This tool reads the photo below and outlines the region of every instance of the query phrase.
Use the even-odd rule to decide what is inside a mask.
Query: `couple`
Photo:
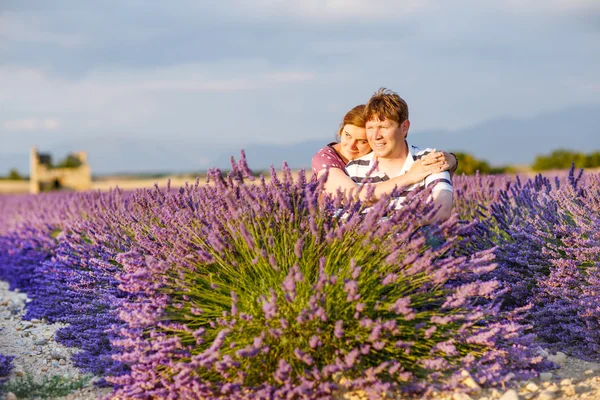
[[[438,210],[434,218],[439,221],[447,219],[451,213],[453,198],[453,192],[450,173],[456,171],[457,159],[453,154],[427,149],[420,149],[407,143],[406,139],[410,125],[407,103],[395,92],[382,88],[374,94],[366,105],[359,105],[350,110],[344,118],[339,133],[339,143],[331,143],[317,152],[312,159],[312,173],[319,177],[329,171],[324,191],[333,196],[339,190],[348,197],[352,197],[363,180],[368,177],[370,183],[374,185],[373,197],[366,199],[368,190],[361,190],[359,197],[363,200],[376,201],[383,194],[392,192],[395,187],[404,187],[404,192],[394,200],[396,208],[400,207],[408,191],[424,186],[432,188],[432,198]]]

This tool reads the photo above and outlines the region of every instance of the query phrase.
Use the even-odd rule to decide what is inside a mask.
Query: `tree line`
[[[540,155],[536,156],[534,162],[531,166],[532,170],[538,172],[551,170],[570,169],[574,162],[575,168],[596,168],[600,167],[600,151],[593,152],[588,154],[564,149],[558,149],[547,155]],[[455,153],[459,162],[456,174],[460,175],[464,174],[469,175],[474,175],[477,171],[481,174],[493,174],[512,173],[516,172],[514,166],[491,166],[487,161],[478,159],[471,154],[460,152]]]

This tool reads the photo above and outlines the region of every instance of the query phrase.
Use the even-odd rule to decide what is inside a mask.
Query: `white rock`
[[[575,396],[577,393],[575,386],[571,385],[566,385],[562,388],[564,395],[569,396]]]
[[[585,375],[590,375],[594,373],[595,371],[593,369],[589,369],[585,371],[584,372]]]
[[[551,355],[547,358],[550,360],[559,364],[566,362],[567,358],[566,354],[561,352],[557,352],[555,355]]]
[[[519,400],[519,397],[517,393],[514,389],[511,389],[507,391],[500,397],[500,400]]]
[[[7,392],[5,399],[8,400],[17,400],[17,396],[14,393],[10,392],[8,394]]]
[[[550,355],[549,354],[545,349],[540,349],[538,352],[539,355],[545,358],[546,358]]]
[[[540,389],[539,386],[532,382],[529,382],[524,388],[530,392],[536,392]]]
[[[546,387],[546,390],[554,392],[557,392],[561,389],[555,384],[553,383]]]
[[[572,379],[564,378],[566,379],[562,379],[560,383],[561,386],[568,386],[572,385]]]
[[[538,399],[541,400],[550,400],[555,398],[556,397],[556,393],[548,390],[544,390],[539,394]]]
[[[482,389],[472,377],[468,377],[461,382],[464,384],[468,387],[475,390],[475,391],[479,391]]]
[[[540,373],[540,379],[543,381],[548,381],[552,379],[553,375],[551,372],[544,372]]]

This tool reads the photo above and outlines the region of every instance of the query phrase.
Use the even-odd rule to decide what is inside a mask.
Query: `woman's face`
[[[366,133],[366,129],[351,124],[347,124],[342,128],[340,142],[340,151],[345,158],[349,160],[353,160],[367,154],[372,150],[367,140]]]

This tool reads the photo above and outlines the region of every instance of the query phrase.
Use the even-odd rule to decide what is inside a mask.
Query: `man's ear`
[[[409,120],[405,120],[401,125],[401,131],[404,137],[405,138],[406,138],[410,127],[410,122]]]

